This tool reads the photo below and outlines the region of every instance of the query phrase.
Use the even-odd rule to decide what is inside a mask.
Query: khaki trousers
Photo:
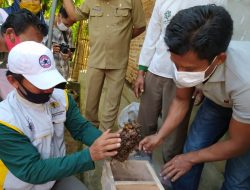
[[[126,72],[126,69],[99,69],[88,67],[86,78],[87,78],[86,91],[86,98],[85,117],[90,121],[96,126],[106,130],[113,127],[115,123],[117,116],[120,104],[121,95],[124,84]],[[105,82],[106,91],[105,92],[102,110],[100,122],[98,115],[101,94],[103,90],[104,82]]]
[[[156,133],[158,129],[158,120],[160,116],[162,122],[164,122],[168,113],[169,108],[173,99],[175,95],[176,87],[174,81],[170,78],[161,77],[154,74],[148,71],[145,78],[145,82],[144,91],[141,97],[140,106],[138,116],[138,121],[142,126],[142,132],[143,136],[151,135]],[[182,153],[183,148],[186,138],[191,109],[190,109],[185,118],[181,123],[171,134],[171,135],[166,138],[164,143],[162,153],[164,162],[166,162],[173,158],[176,155]]]

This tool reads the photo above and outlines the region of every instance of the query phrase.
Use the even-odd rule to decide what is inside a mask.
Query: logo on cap
[[[39,64],[44,68],[49,68],[51,66],[51,62],[50,58],[46,55],[42,55],[39,59]]]

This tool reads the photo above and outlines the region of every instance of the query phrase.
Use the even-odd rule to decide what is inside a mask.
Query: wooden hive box
[[[110,161],[105,161],[104,163],[102,177],[102,190],[164,190],[163,186],[161,184],[156,174],[151,166],[148,161],[136,160],[128,160],[123,163],[115,161],[111,163]]]

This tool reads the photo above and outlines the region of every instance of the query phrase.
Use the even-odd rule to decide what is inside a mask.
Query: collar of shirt
[[[219,65],[208,81],[209,82],[221,82],[225,81],[225,63],[224,63],[220,65]]]

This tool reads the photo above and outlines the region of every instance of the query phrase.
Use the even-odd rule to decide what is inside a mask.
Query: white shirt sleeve
[[[162,31],[161,22],[160,9],[162,0],[156,0],[154,9],[148,25],[145,38],[141,51],[139,59],[139,65],[149,67],[150,64],[153,57],[155,53],[156,48],[156,44],[160,37],[161,31]]]

